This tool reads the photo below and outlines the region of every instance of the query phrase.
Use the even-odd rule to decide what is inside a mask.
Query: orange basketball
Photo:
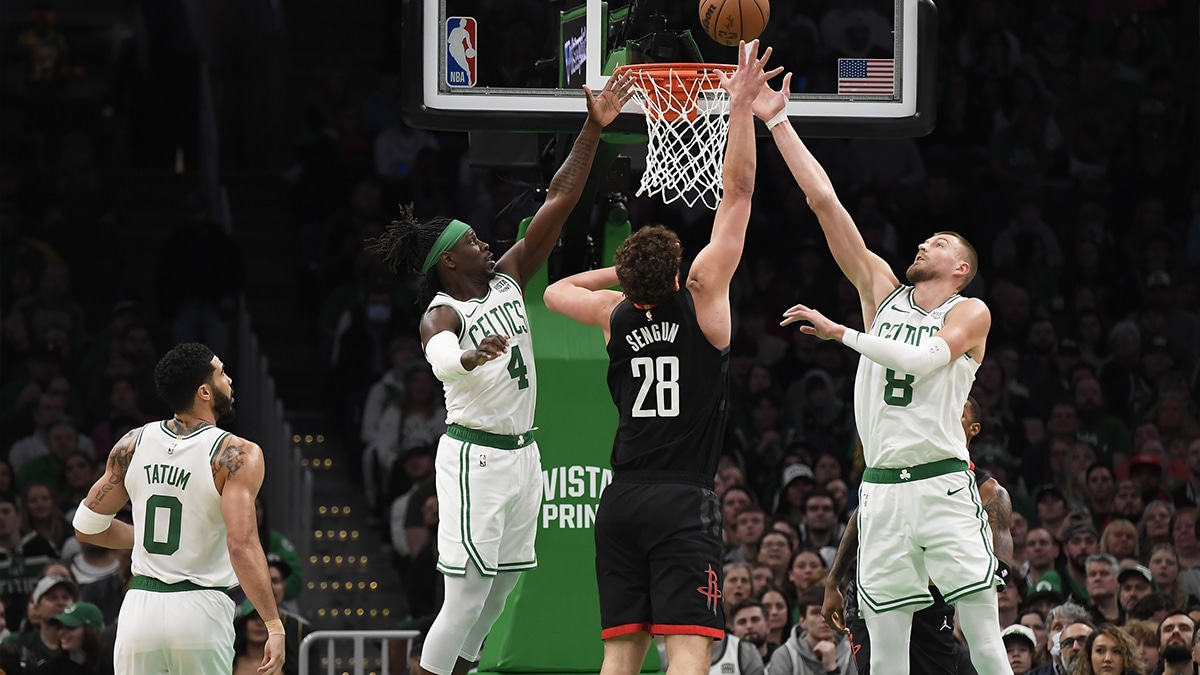
[[[699,9],[699,16],[701,24],[707,34],[718,43],[729,46],[737,46],[740,40],[750,41],[758,37],[765,27],[770,15],[769,0],[700,0]]]

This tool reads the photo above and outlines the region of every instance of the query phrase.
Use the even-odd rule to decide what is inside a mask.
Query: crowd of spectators
[[[996,476],[1012,495],[1019,578],[1001,598],[1005,627],[1069,599],[1090,610],[1093,624],[1123,623],[1126,615],[1161,620],[1170,609],[1188,610],[1200,596],[1200,546],[1193,531],[1200,499],[1200,195],[1194,149],[1198,129],[1196,88],[1188,84],[1197,55],[1193,9],[1157,0],[1047,3],[941,3],[937,129],[918,140],[813,139],[806,141],[827,170],[870,248],[902,271],[916,245],[935,230],[958,230],[979,249],[982,270],[965,294],[986,299],[994,318],[986,353],[971,393],[981,408],[982,433],[971,448],[974,462]],[[305,242],[307,282],[325,302],[315,317],[332,383],[331,412],[368,484],[377,514],[391,517],[392,542],[405,568],[427,541],[429,442],[438,435],[441,404],[415,341],[421,308],[413,306],[415,279],[395,279],[359,244],[385,227],[398,203],[413,203],[418,216],[451,215],[468,220],[496,249],[505,247],[514,222],[536,205],[494,171],[472,169],[462,135],[410,129],[399,115],[398,77],[385,70],[369,90],[353,91],[342,71],[323,72],[304,117],[297,164],[288,175]],[[763,608],[775,645],[804,620],[796,605],[824,574],[855,501],[861,467],[851,403],[856,354],[776,324],[781,310],[802,301],[855,328],[863,325],[857,294],[836,268],[807,204],[769,140],[763,139],[748,244],[734,288],[733,396],[726,450],[718,480],[733,566],[726,576],[725,601],[784,591],[788,611]],[[871,56],[880,45],[860,39],[879,3],[853,2],[781,7],[763,37],[803,34],[807,40],[775,45],[790,66],[811,55]],[[706,242],[710,213],[629,197],[632,224],[663,222],[680,232],[687,256]],[[1159,611],[1135,610],[1138,580],[1144,577]],[[1088,581],[1088,565],[1111,566],[1109,586]],[[1038,629],[1031,666],[1046,661],[1046,631]]]
[[[113,444],[133,428],[171,414],[154,390],[152,372],[159,356],[175,342],[202,341],[230,360],[234,302],[243,290],[243,268],[234,240],[214,221],[198,191],[176,200],[158,195],[145,201],[164,205],[168,220],[156,222],[155,235],[141,242],[122,228],[125,217],[138,217],[139,203],[117,203],[117,177],[138,166],[169,175],[175,161],[185,166],[195,160],[194,140],[162,148],[179,140],[177,101],[162,104],[139,126],[130,121],[146,113],[143,88],[150,68],[163,65],[151,36],[166,18],[149,16],[136,33],[122,30],[133,22],[127,8],[61,12],[49,2],[39,1],[25,14],[6,7],[2,26],[6,49],[0,88],[0,455],[0,633],[0,669],[14,675],[112,672],[112,647],[119,608],[130,578],[130,554],[77,542],[71,522],[74,510],[103,471]],[[287,610],[302,587],[302,568],[289,541],[271,527],[260,510],[260,537],[283,576],[277,594]],[[154,143],[142,143],[144,132],[154,132]],[[186,114],[197,115],[193,99]],[[129,522],[129,509],[117,516]]]

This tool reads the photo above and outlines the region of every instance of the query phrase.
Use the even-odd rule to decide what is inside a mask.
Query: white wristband
[[[451,331],[441,331],[430,338],[425,345],[425,354],[437,378],[444,382],[452,382],[467,374],[468,370],[462,365],[461,358],[463,351],[460,346],[458,337]]]
[[[116,514],[99,514],[90,509],[83,499],[80,503],[73,518],[73,526],[77,531],[86,535],[92,535],[101,533],[107,530]]]
[[[788,117],[786,107],[765,123],[769,131],[779,124],[785,121]]]

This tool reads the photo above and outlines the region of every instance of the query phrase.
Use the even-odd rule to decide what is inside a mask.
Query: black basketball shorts
[[[713,492],[697,485],[619,481],[609,485],[602,495],[595,522],[596,566],[603,640],[632,633],[701,635],[719,639],[725,634],[721,590],[723,584],[720,504]]]
[[[930,585],[929,590],[934,598],[934,603],[914,613],[913,618],[910,645],[910,672],[914,675],[956,675],[960,673],[959,666],[961,660],[954,632],[954,608],[946,603],[936,587]],[[853,654],[857,671],[861,675],[870,675],[871,641],[864,620],[860,617],[849,621]]]

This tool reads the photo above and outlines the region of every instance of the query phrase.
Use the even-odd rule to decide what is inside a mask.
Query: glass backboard
[[[407,118],[412,125],[430,129],[571,132],[579,130],[586,113],[582,84],[600,90],[615,66],[645,61],[692,61],[736,63],[736,50],[711,40],[701,28],[696,3],[657,0],[404,0],[404,80]],[[925,135],[934,127],[933,87],[936,76],[937,10],[930,0],[845,0],[838,2],[775,0],[761,43],[774,47],[772,62],[794,73],[789,115],[803,135],[820,136],[893,137]],[[615,124],[614,130],[637,131],[645,125],[633,103]]]

